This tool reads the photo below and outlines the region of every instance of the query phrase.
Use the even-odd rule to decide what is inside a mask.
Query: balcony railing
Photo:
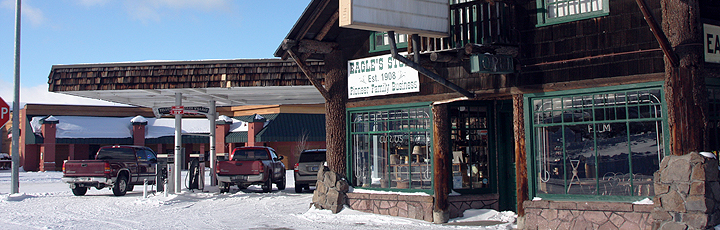
[[[517,44],[517,37],[513,26],[514,8],[512,4],[507,3],[500,1],[489,3],[483,0],[454,0],[451,2],[463,2],[461,3],[451,3],[450,8],[450,36],[445,38],[422,38],[421,52],[430,52],[446,50],[463,47],[467,43],[494,45],[513,45]]]

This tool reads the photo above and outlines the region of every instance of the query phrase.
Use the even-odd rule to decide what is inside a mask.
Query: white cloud
[[[166,12],[169,10],[200,10],[208,12],[215,11],[227,11],[232,4],[232,0],[128,0],[124,2],[129,15],[134,18],[143,21],[158,21],[165,15],[173,12]]]
[[[46,20],[43,11],[30,5],[27,0],[22,2],[21,12],[24,17],[22,18],[28,20],[34,26],[38,26],[43,24]],[[16,4],[16,0],[4,0],[0,5],[4,8],[15,10]]]

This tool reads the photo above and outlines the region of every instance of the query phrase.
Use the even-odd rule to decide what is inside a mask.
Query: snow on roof
[[[131,122],[134,123],[145,123],[149,121],[147,119],[140,115],[137,116],[131,119]]]
[[[61,121],[57,126],[56,138],[132,138],[132,123],[133,117],[100,117],[78,116],[57,116],[56,118]],[[146,127],[146,138],[155,138],[175,135],[175,122],[173,118],[146,118],[148,123]],[[197,134],[210,133],[210,125],[209,120],[200,118],[186,118],[182,120],[182,133],[188,133]],[[233,122],[230,128],[230,132],[247,132],[248,128],[247,123],[236,119],[230,118]],[[41,134],[41,126],[40,121],[44,116],[32,117],[31,124],[34,134]]]
[[[119,118],[115,117],[94,117],[72,116],[57,116],[56,118],[61,121],[56,126],[57,130],[56,134],[56,138],[125,138],[132,137],[132,127],[130,121],[130,117]],[[40,120],[44,118],[44,116],[32,117],[31,124],[34,133],[39,134],[41,133],[41,127]]]

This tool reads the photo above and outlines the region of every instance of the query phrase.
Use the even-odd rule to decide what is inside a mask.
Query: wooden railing
[[[517,39],[516,31],[513,26],[514,8],[512,4],[499,1],[490,3],[480,0],[450,5],[450,36],[445,38],[429,38],[423,37],[421,40],[421,52],[430,52],[446,50],[463,47],[465,44],[470,43],[491,45],[517,45]]]

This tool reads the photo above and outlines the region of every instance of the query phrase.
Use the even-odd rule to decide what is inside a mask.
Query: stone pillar
[[[223,115],[218,117],[215,128],[216,130],[216,136],[215,140],[216,152],[217,156],[228,156],[229,150],[226,144],[226,137],[230,130],[230,126],[233,122],[232,119]]]
[[[659,171],[655,173],[654,183],[655,191],[654,202],[655,206],[652,215],[654,222],[653,229],[708,229],[720,224],[720,184],[718,180],[718,160],[714,158],[708,158],[695,152],[681,156],[670,155],[665,157],[661,162]]]
[[[248,127],[248,140],[245,145],[246,146],[258,146],[258,142],[256,141],[257,135],[263,128],[266,120],[265,118],[259,115],[255,114],[255,115],[252,122],[249,122]]]
[[[316,188],[313,195],[312,203],[316,208],[330,210],[335,214],[341,211],[346,203],[347,205],[347,193],[349,190],[349,185],[345,179],[341,175],[330,170],[327,166],[322,166],[318,172]]]
[[[138,116],[134,117],[131,121],[133,128],[133,133],[134,145],[139,146],[144,146],[145,144],[146,126],[148,122],[144,117],[138,115]]]
[[[60,122],[58,119],[52,116],[49,116],[42,121],[42,126],[41,131],[44,138],[44,142],[41,146],[40,161],[40,171],[56,171],[56,135],[57,129],[56,125]]]

